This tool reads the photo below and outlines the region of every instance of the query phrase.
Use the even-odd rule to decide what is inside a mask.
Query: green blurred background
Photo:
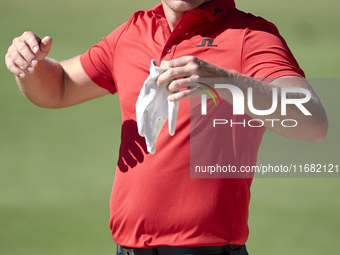
[[[128,18],[137,10],[150,8],[156,4],[156,0],[141,1],[85,0],[32,0],[28,1],[18,0],[5,1],[0,2],[0,54],[3,59],[0,63],[0,223],[0,254],[12,255],[69,254],[114,254],[116,247],[110,236],[108,205],[120,138],[120,113],[117,95],[109,96],[67,109],[53,110],[42,109],[28,102],[19,91],[12,76],[5,67],[4,56],[13,38],[20,35],[26,30],[33,31],[42,37],[48,35],[53,36],[54,42],[50,57],[60,60],[67,59],[84,52]],[[330,123],[329,135],[323,143],[315,144],[287,139],[266,131],[260,152],[259,163],[272,164],[328,163],[339,164],[339,113],[337,105],[340,79],[330,79],[339,77],[340,64],[339,2],[335,0],[318,1],[314,0],[284,1],[274,0],[236,0],[238,8],[262,16],[276,24],[308,77],[323,78],[322,82],[315,82],[315,89],[322,100],[327,111]],[[271,179],[257,178],[253,181],[249,223],[250,229],[248,248],[251,255],[274,254],[339,254],[337,246],[340,236],[340,179],[331,178],[325,179],[301,178]]]

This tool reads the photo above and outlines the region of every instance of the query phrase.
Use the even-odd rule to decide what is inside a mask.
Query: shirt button
[[[170,47],[166,49],[166,52],[169,53],[171,52],[171,48]]]
[[[178,28],[179,31],[182,27],[181,24]]]

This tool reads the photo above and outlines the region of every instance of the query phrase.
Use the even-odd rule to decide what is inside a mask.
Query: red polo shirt
[[[171,33],[160,4],[148,11],[138,11],[125,23],[81,56],[81,62],[88,76],[100,86],[107,89],[112,93],[118,92],[122,114],[122,130],[120,151],[110,203],[111,215],[110,224],[113,238],[118,245],[143,248],[163,245],[178,246],[192,246],[234,244],[244,244],[249,236],[247,226],[251,179],[200,179],[190,178],[190,128],[189,99],[180,102],[175,136],[171,137],[168,132],[166,123],[157,142],[157,152],[153,155],[147,154],[145,140],[137,134],[135,103],[145,80],[149,73],[150,60],[154,59],[158,62],[192,54],[201,59],[227,69],[231,69],[251,77],[264,78],[270,77],[275,78],[288,75],[304,75],[287,46],[274,25],[261,18],[237,10],[233,0],[214,0],[205,5],[186,13]],[[264,128],[254,130],[242,129],[233,134],[224,136],[234,140],[226,144],[226,152],[243,155],[234,159],[240,165],[250,165],[255,163]]]

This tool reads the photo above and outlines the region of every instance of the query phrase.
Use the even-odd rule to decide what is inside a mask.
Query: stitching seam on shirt
[[[243,61],[244,47],[246,36],[249,32],[249,27],[248,27],[245,32],[243,38],[241,50],[240,62],[241,64],[241,74],[245,74],[243,72]]]
[[[127,28],[131,23],[133,19],[134,17],[135,19],[135,15],[134,15],[125,23],[125,27],[124,28],[119,35],[120,36],[118,36],[113,49],[111,50],[113,51],[112,54],[112,70],[113,68],[113,63],[115,58],[116,48],[119,41],[121,37],[126,30]],[[118,94],[118,89],[115,76],[113,75],[114,86]]]

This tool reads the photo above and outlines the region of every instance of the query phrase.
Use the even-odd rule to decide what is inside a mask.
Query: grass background
[[[117,156],[120,136],[120,113],[117,96],[109,96],[67,109],[49,110],[36,107],[26,100],[19,91],[12,76],[1,60],[0,70],[0,254],[12,255],[21,254],[29,255],[52,254],[115,254],[115,245],[110,236],[108,204]],[[339,137],[336,133],[340,128],[338,107],[339,79],[340,57],[339,2],[335,0],[315,1],[241,0],[236,2],[240,9],[262,16],[276,24],[308,77],[324,79],[311,81],[323,102],[328,114],[330,125],[329,135],[324,143],[315,144],[282,138],[268,131],[265,135],[259,157],[259,162],[264,164],[327,163],[339,164]],[[340,180],[335,178],[323,179],[304,178],[300,179],[266,179],[256,178],[253,182],[249,224],[250,230],[248,249],[251,255],[274,254],[338,254],[337,243],[340,237],[340,187]],[[155,0],[142,1],[82,0],[29,0],[13,0],[0,2],[0,56],[4,56],[13,38],[30,29],[42,37],[49,34],[55,41],[50,56],[60,61],[82,53],[123,22],[136,10],[150,8],[156,4]]]

